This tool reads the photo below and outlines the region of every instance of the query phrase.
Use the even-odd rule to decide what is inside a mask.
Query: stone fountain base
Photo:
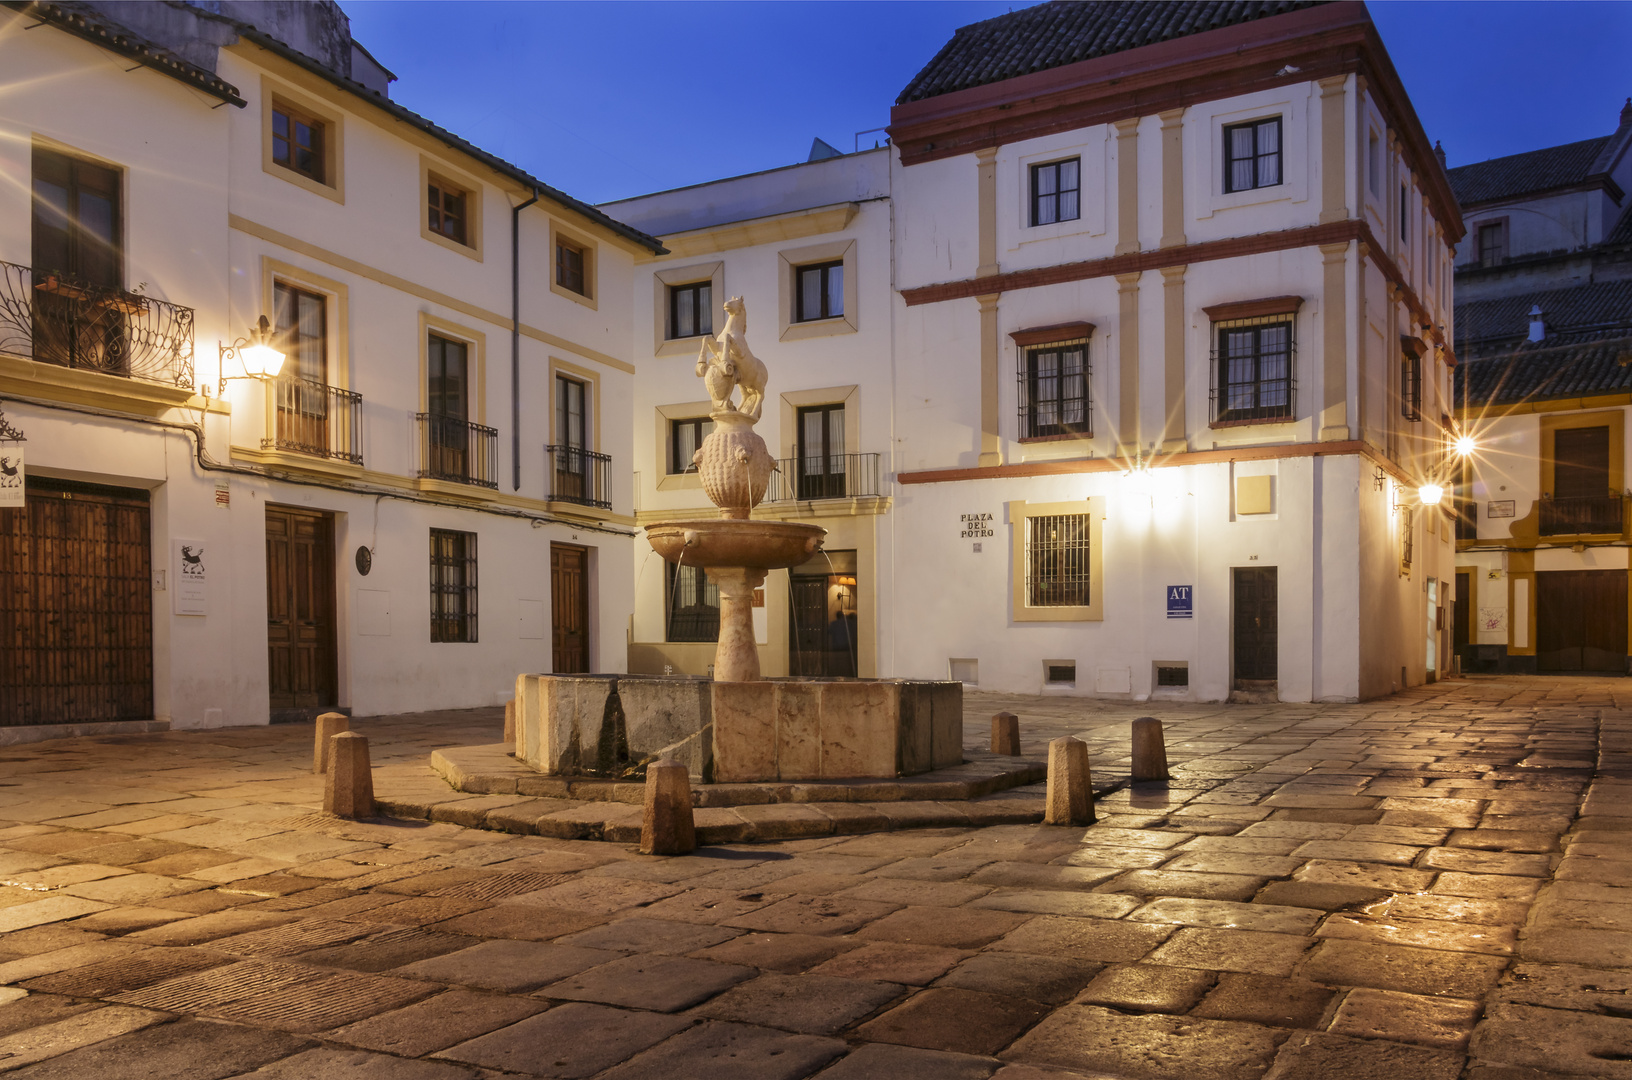
[[[619,779],[642,778],[647,763],[667,756],[685,764],[694,783],[773,782],[897,778],[953,767],[963,762],[962,683],[929,681],[776,679],[751,682],[721,682],[698,678],[627,675],[583,676],[524,675],[517,679],[517,758],[545,775]]]

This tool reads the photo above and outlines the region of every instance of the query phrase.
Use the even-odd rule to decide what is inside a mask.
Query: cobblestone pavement
[[[1357,706],[1110,705],[1071,699],[969,695],[967,734],[979,746],[998,707],[1021,714],[1029,752],[1060,733],[1080,733],[1092,746],[1100,820],[1087,830],[1025,826],[927,830],[702,849],[689,858],[651,859],[619,845],[508,835],[425,821],[345,822],[323,816],[307,726],[82,739],[0,750],[0,1071],[19,1078],[211,1080],[215,1078],[437,1080],[500,1076],[778,1080],[1107,1078],[1425,1080],[1632,1076],[1632,681],[1495,678],[1453,681]],[[371,740],[378,789],[424,783],[431,747],[497,740],[497,709],[354,721]],[[1129,718],[1161,716],[1176,777],[1170,785],[1124,785]]]

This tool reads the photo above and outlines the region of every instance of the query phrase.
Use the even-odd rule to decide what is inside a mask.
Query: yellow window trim
[[[598,269],[598,251],[596,242],[586,236],[560,224],[552,217],[550,221],[548,256],[548,272],[551,291],[592,309],[598,309],[598,285],[596,277]],[[581,250],[583,255],[583,275],[585,292],[581,294],[559,284],[557,278],[557,249],[563,243]]]
[[[1016,622],[1066,622],[1103,621],[1103,590],[1104,586],[1102,529],[1105,504],[1105,497],[1091,497],[1080,501],[1048,503],[1028,503],[1024,501],[1011,501],[1007,504],[1009,521],[1012,587],[1012,619]],[[1089,519],[1089,544],[1090,604],[1078,606],[1034,607],[1026,605],[1026,587],[1027,521],[1030,517],[1087,514]]]
[[[585,384],[590,398],[590,444],[588,449],[594,452],[600,452],[601,431],[601,390],[599,373],[585,367],[551,356],[548,364],[549,445],[560,445],[561,433],[557,431],[558,405],[556,400],[557,376],[562,375]]]
[[[451,169],[421,153],[419,160],[418,210],[420,234],[424,239],[479,262],[483,262],[483,206],[485,193],[482,183],[469,176]],[[428,216],[428,188],[431,183],[463,194],[465,198],[466,216],[465,220],[466,242],[461,243],[431,230]]]
[[[300,267],[264,256],[262,260],[261,311],[250,316],[246,324],[253,324],[261,313],[275,324],[274,285],[279,282],[327,297],[326,379],[329,385],[344,389],[351,388],[349,340],[349,288],[346,284],[311,272]],[[231,327],[234,338],[242,333],[240,329]]]
[[[433,331],[439,336],[467,344],[471,353],[469,374],[471,402],[474,406],[472,421],[486,426],[485,354],[486,336],[482,331],[459,324],[421,310],[418,314],[418,411],[422,413],[428,410],[428,338]]]
[[[696,356],[700,348],[702,334],[672,339],[668,337],[670,308],[669,291],[671,287],[707,281],[711,283],[712,295],[713,334],[719,332],[726,319],[723,306],[725,301],[723,260],[654,271],[654,356]]]
[[[261,135],[263,172],[341,204],[345,203],[344,166],[344,120],[341,112],[263,75],[260,82],[262,125]],[[272,115],[275,102],[281,102],[298,111],[312,115],[324,123],[324,152],[325,181],[320,183],[290,168],[277,164],[273,156],[273,130]]]
[[[229,216],[229,226],[238,232],[261,239],[334,267],[509,331],[513,324],[508,317],[413,282],[236,215]],[[522,335],[556,348],[567,350],[578,356],[629,374],[637,372],[633,364],[523,323],[521,327]]]

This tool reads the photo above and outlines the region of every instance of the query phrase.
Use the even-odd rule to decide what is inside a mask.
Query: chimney
[[[1447,168],[1447,162],[1446,154],[1440,142],[1437,139],[1434,148],[1434,153],[1438,161],[1442,168]],[[1628,100],[1632,103],[1632,98]]]
[[[1528,342],[1539,342],[1545,340],[1546,330],[1543,311],[1539,305],[1533,305],[1529,313],[1530,320]]]

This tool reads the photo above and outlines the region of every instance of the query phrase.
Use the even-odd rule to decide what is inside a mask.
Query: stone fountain
[[[754,428],[762,412],[767,370],[747,344],[745,304],[740,297],[726,301],[727,323],[716,339],[704,339],[695,368],[710,394],[714,427],[693,457],[704,491],[719,510],[718,519],[658,523],[646,527],[648,543],[669,563],[701,567],[720,592],[720,622],[713,678],[721,682],[758,682],[760,670],[752,623],[752,599],[769,571],[802,564],[819,550],[826,530],[813,525],[748,520],[753,509],[764,499],[776,461]],[[741,387],[741,405],[732,402],[733,391]]]
[[[523,675],[517,679],[515,756],[550,776],[635,779],[653,761],[669,757],[685,763],[692,778],[703,783],[889,779],[957,766],[962,762],[962,684],[954,681],[762,679],[753,628],[753,599],[769,571],[801,565],[819,550],[826,530],[807,524],[749,520],[766,494],[776,461],[755,429],[765,398],[767,369],[748,346],[746,309],[741,297],[726,301],[727,322],[718,335],[704,340],[696,365],[710,396],[715,427],[694,456],[704,490],[718,510],[718,517],[651,524],[645,530],[651,547],[670,563],[701,567],[720,592],[720,627],[713,678],[618,675],[585,676]]]

